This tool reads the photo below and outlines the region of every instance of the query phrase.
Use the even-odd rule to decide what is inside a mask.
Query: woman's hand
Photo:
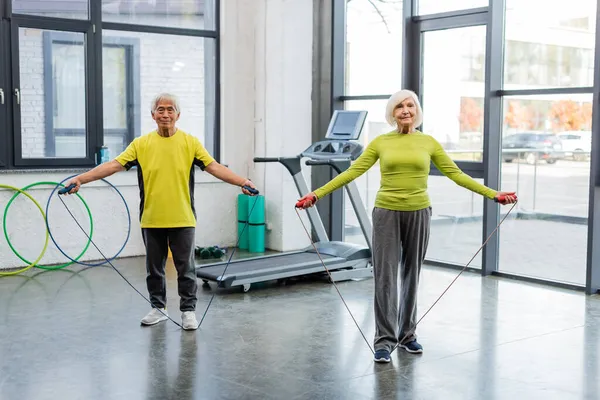
[[[317,196],[313,193],[315,192],[310,192],[312,193],[307,194],[297,201],[296,206],[296,208],[302,208],[304,209],[312,207],[317,201]]]
[[[517,197],[515,192],[497,192],[495,199],[498,203],[503,205],[515,203],[517,202]]]

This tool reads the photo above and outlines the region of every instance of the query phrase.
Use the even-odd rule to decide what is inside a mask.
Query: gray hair
[[[386,119],[389,124],[393,126],[397,127],[397,123],[394,117],[394,111],[398,105],[408,98],[410,98],[414,101],[416,109],[416,113],[414,123],[415,128],[421,125],[423,121],[423,113],[422,108],[417,95],[413,91],[407,90],[400,90],[392,95],[389,99],[386,108]]]
[[[153,100],[151,104],[151,113],[152,111],[153,115],[157,108],[159,103],[162,101],[166,101],[172,103],[175,109],[178,114],[180,113],[180,107],[179,100],[177,96],[169,93],[161,93],[157,95],[156,95]]]

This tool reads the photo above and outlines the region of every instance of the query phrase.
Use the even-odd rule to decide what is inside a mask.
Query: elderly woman
[[[401,90],[390,97],[386,109],[386,120],[397,129],[374,139],[350,168],[315,191],[306,195],[300,200],[305,208],[311,207],[320,199],[362,175],[379,160],[381,172],[381,184],[372,214],[373,228],[373,257],[375,292],[374,303],[376,329],[374,343],[376,362],[390,362],[390,353],[398,345],[410,353],[422,353],[423,349],[416,339],[417,290],[421,268],[424,261],[429,239],[430,223],[432,212],[427,191],[427,184],[431,161],[446,176],[459,185],[490,199],[495,199],[502,204],[515,203],[516,195],[512,192],[499,192],[480,184],[459,169],[436,139],[415,129],[422,124],[422,111],[418,98],[413,91]],[[398,308],[398,268],[401,276],[400,303]]]

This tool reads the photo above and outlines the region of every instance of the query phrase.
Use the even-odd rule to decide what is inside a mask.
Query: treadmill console
[[[357,142],[359,138],[367,116],[367,111],[359,111],[335,110],[331,120],[326,135],[325,140],[314,143],[300,155],[304,157],[323,160],[355,160],[362,154],[363,146]]]

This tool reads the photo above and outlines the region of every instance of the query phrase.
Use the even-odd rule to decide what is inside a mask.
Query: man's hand
[[[242,192],[247,195],[253,196],[256,194],[251,193],[251,192],[244,188],[244,186],[247,186],[253,189],[256,189],[255,185],[250,180],[246,180],[241,186],[242,186]]]
[[[74,194],[78,192],[82,184],[80,176],[76,176],[64,184],[65,187],[68,187],[73,184],[76,186],[67,193],[69,194]]]
[[[504,205],[515,203],[517,201],[517,197],[515,192],[498,192],[495,198],[498,203]]]

